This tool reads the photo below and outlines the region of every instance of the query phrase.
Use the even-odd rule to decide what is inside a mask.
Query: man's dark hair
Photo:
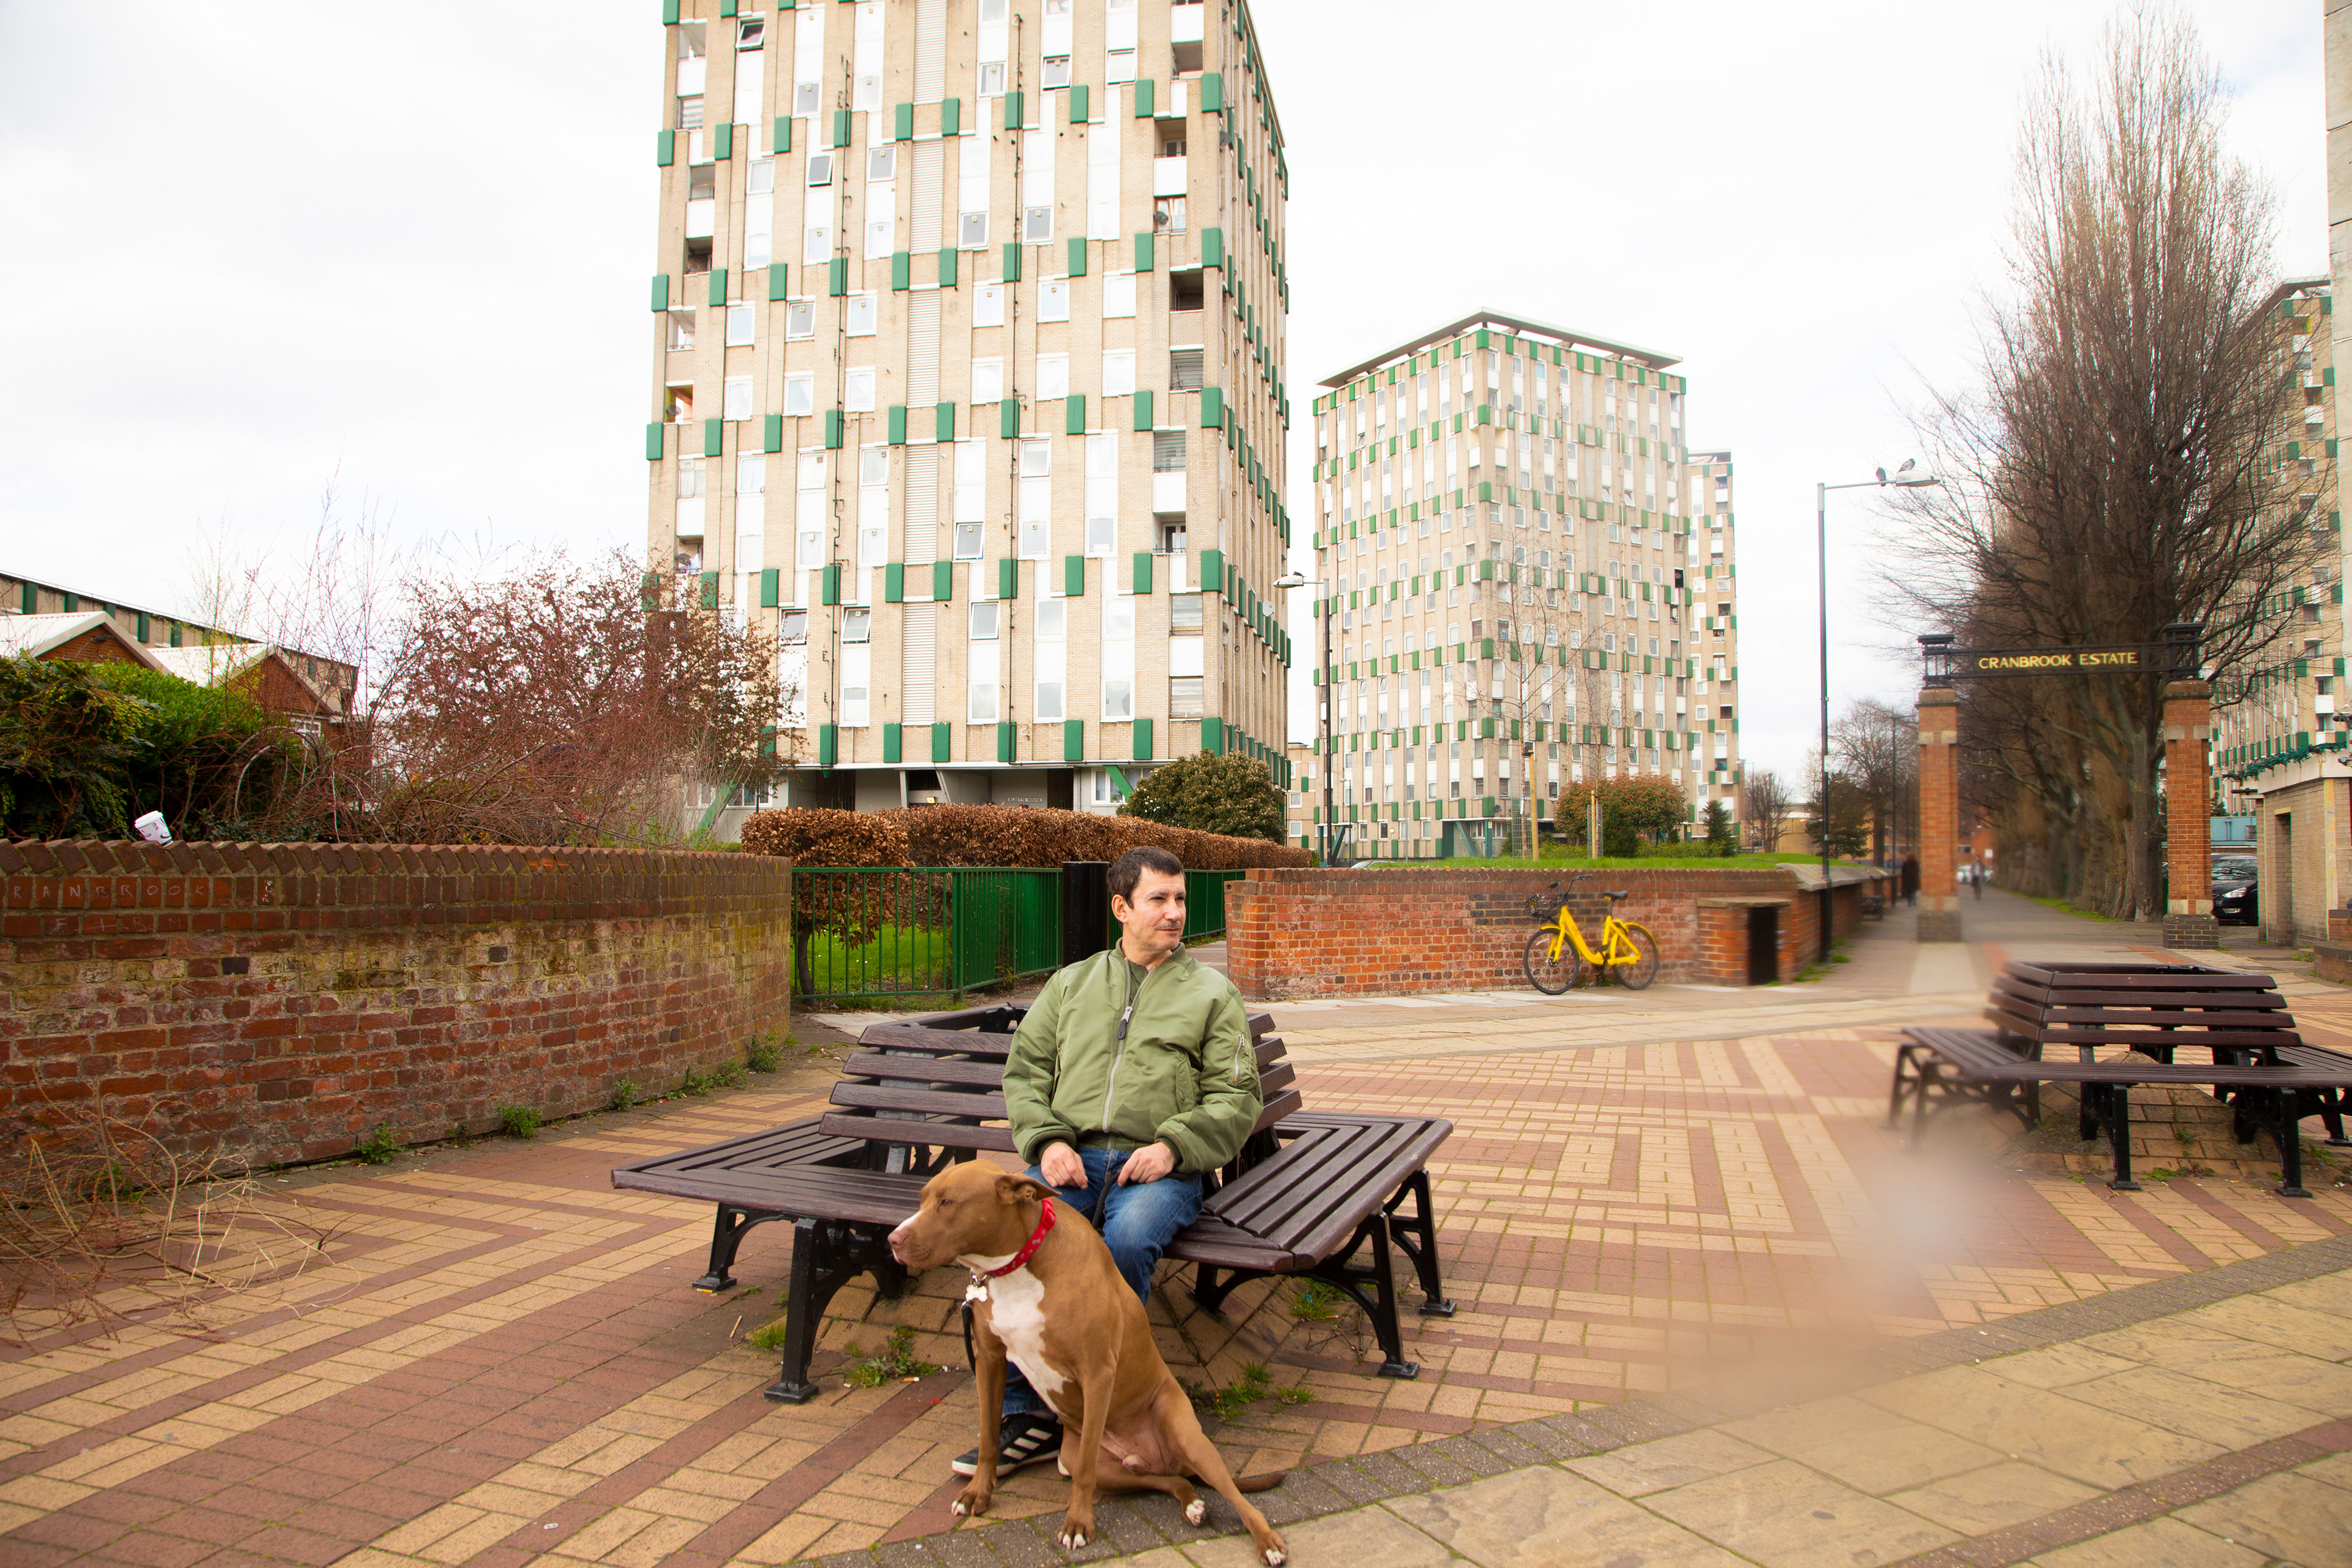
[[[1143,873],[1146,869],[1163,875],[1181,877],[1186,869],[1178,857],[1164,849],[1148,846],[1130,849],[1114,862],[1108,874],[1108,889],[1113,897],[1132,902],[1134,893]]]

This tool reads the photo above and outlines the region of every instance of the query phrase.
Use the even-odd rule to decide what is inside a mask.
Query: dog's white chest
[[[1024,1268],[989,1281],[986,1293],[992,1330],[1005,1348],[1008,1358],[1019,1367],[1035,1390],[1058,1415],[1062,1413],[1057,1398],[1066,1380],[1047,1363],[1043,1338],[1045,1324],[1042,1281]]]

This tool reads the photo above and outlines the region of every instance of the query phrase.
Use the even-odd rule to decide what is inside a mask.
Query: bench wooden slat
[[[898,1084],[844,1081],[836,1084],[830,1098],[835,1106],[1003,1121],[1006,1114],[1003,1092],[974,1089],[936,1089],[908,1088]]]
[[[2027,961],[2011,961],[2005,965],[2003,973],[2057,989],[2089,987],[2141,992],[2165,989],[2215,990],[2271,988],[2272,977],[2242,972],[2218,971],[2193,965],[2168,966],[2094,963],[2036,964]]]
[[[825,1113],[820,1124],[828,1133],[858,1139],[862,1146],[866,1142],[1005,1152],[1015,1152],[1012,1131],[1003,1125],[977,1125],[939,1120],[883,1118],[867,1112],[844,1111]]]
[[[1001,1063],[866,1052],[852,1056],[844,1063],[843,1071],[845,1076],[868,1079],[967,1085],[993,1089],[1002,1084],[1004,1069]]]
[[[2146,1045],[2172,1047],[2210,1047],[2223,1048],[2255,1048],[2300,1044],[2300,1037],[2290,1031],[2247,1031],[2221,1030],[2168,1033],[2074,1027],[2048,1027],[2041,1031],[2038,1037],[2044,1046],[2136,1046]]]
[[[2124,1058],[2087,1062],[2037,1060],[2022,1058],[1992,1042],[1991,1036],[1955,1030],[1905,1029],[1906,1036],[1919,1040],[1969,1076],[1996,1079],[2143,1084],[2228,1084],[2235,1086],[2352,1086],[2352,1057],[2336,1067],[2312,1067],[2162,1064],[2132,1052]]]
[[[2066,1005],[2045,1008],[2042,1021],[2049,1024],[2075,1024],[2111,1027],[2131,1026],[2263,1029],[2287,1030],[2278,1013],[2254,1010],[2227,1010],[2216,1006],[2191,1012]]]

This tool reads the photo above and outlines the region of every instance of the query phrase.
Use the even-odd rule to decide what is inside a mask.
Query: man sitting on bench
[[[1013,1043],[1003,1078],[1005,1109],[1017,1150],[1067,1208],[1085,1215],[1107,1241],[1123,1279],[1148,1303],[1154,1267],[1171,1238],[1197,1216],[1203,1198],[1203,1174],[1235,1159],[1263,1110],[1256,1062],[1242,998],[1230,978],[1200,965],[1183,950],[1185,881],[1182,863],[1166,850],[1141,847],[1120,857],[1108,873],[1112,913],[1123,931],[1116,947],[1056,972],[1027,1013]],[[1062,1444],[1062,1425],[1013,1364],[1007,1363],[999,1474],[1056,1456]],[[978,1468],[977,1448],[952,1463],[954,1472],[970,1477]]]

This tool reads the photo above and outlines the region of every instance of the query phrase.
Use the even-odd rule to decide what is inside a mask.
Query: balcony
[[[713,237],[715,222],[715,199],[705,198],[688,201],[686,207],[684,237],[690,239],[700,238],[707,239]]]
[[[1184,195],[1189,190],[1188,155],[1180,154],[1175,156],[1154,158],[1153,163],[1153,179],[1151,192],[1153,195]]]
[[[1185,512],[1187,502],[1187,473],[1180,470],[1170,472],[1154,472],[1151,481],[1151,506],[1155,514],[1181,514]]]
[[[1178,3],[1170,7],[1171,43],[1200,43],[1204,41],[1206,6],[1202,4]]]

